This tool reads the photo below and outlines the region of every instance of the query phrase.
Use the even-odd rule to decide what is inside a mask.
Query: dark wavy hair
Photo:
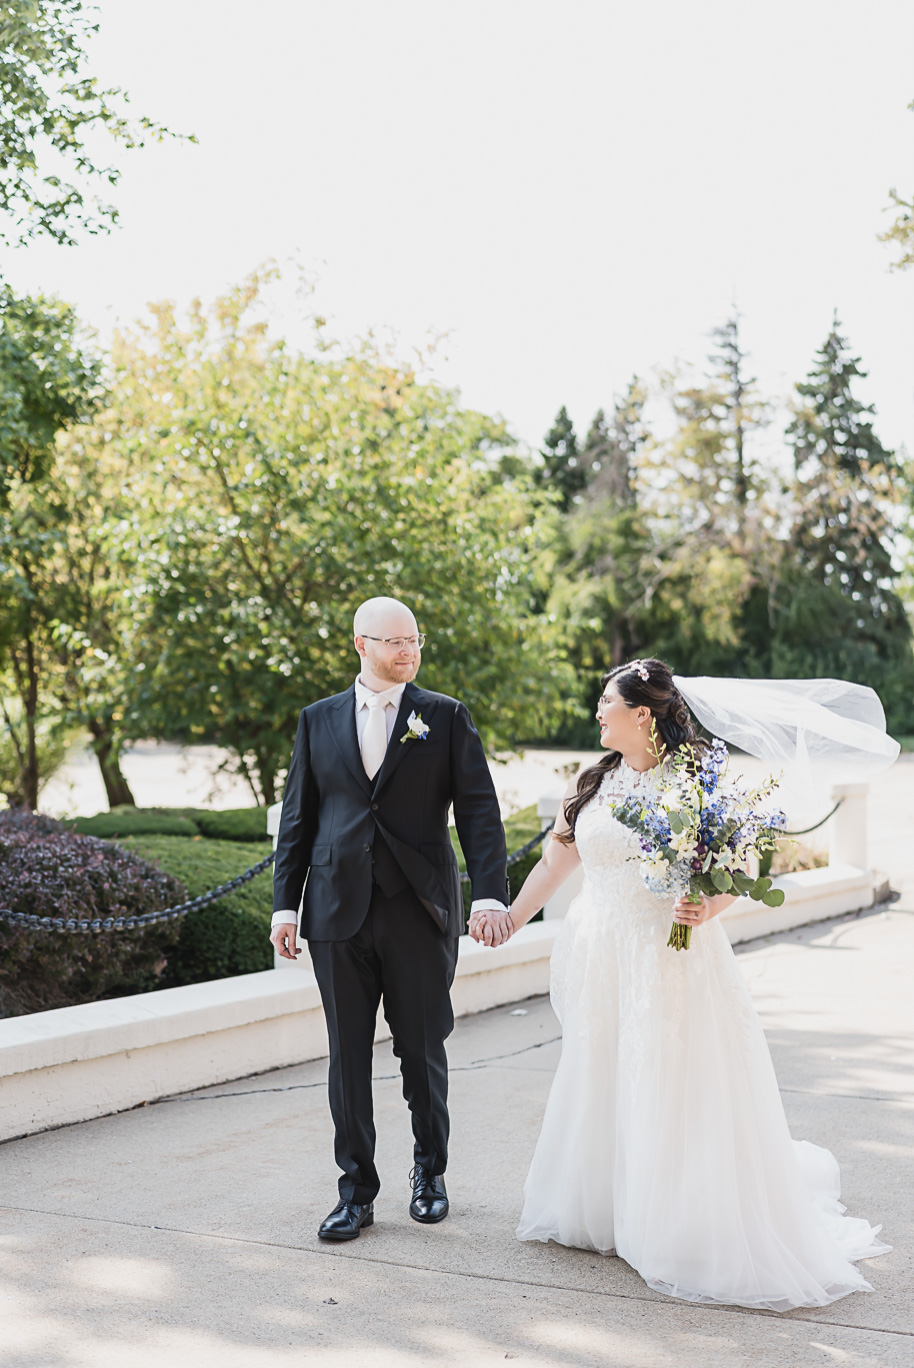
[[[610,680],[614,681],[620,697],[629,708],[648,707],[656,724],[656,729],[663,753],[670,753],[685,745],[690,746],[698,757],[708,746],[699,734],[684,699],[674,684],[671,670],[665,663],[655,658],[648,658],[618,666],[602,675],[601,692]],[[581,773],[577,780],[576,793],[564,803],[564,813],[570,831],[556,836],[557,840],[572,844],[577,819],[584,808],[596,794],[606,774],[618,767],[621,757],[619,751],[609,751],[601,760]],[[634,666],[647,671],[647,679],[642,678]]]

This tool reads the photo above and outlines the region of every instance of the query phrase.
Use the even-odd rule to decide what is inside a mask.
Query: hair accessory
[[[628,668],[637,674],[645,682],[649,682],[649,671],[643,660],[636,660],[629,663]]]

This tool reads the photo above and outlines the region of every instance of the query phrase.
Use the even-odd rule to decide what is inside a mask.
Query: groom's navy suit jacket
[[[362,762],[356,730],[354,687],[305,708],[301,713],[285,789],[274,871],[274,909],[297,909],[304,888],[301,933],[308,940],[339,941],[355,936],[366,916],[376,880],[386,892],[393,875],[402,888],[409,884],[443,934],[455,937],[464,931],[463,905],[457,863],[448,833],[448,813],[451,803],[474,898],[508,902],[505,838],[496,795],[480,739],[465,706],[453,698],[423,690],[411,683],[405,687],[397,719],[381,770],[369,781]],[[413,711],[429,726],[427,739],[401,741]]]

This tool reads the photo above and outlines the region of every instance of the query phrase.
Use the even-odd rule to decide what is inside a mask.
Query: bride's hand
[[[674,905],[674,920],[682,925],[697,926],[703,924],[718,914],[726,904],[725,900],[701,895],[700,901],[693,901],[684,896],[679,898]]]
[[[514,933],[515,929],[509,912],[499,912],[493,909],[487,909],[472,915],[468,929],[470,936],[479,943],[492,947],[506,943]]]

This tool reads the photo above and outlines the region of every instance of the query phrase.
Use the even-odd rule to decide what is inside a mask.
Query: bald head
[[[418,627],[413,613],[405,604],[393,598],[381,596],[364,601],[356,611],[353,625],[355,646],[361,659],[360,679],[368,688],[380,691],[394,684],[409,682],[414,679],[421,662],[421,649],[418,645]],[[389,644],[391,639],[400,641],[395,647]]]
[[[391,597],[379,596],[365,601],[357,609],[354,617],[353,630],[355,635],[367,634],[378,637],[388,637],[400,635],[415,635],[418,631],[416,620],[411,610],[405,604]]]

